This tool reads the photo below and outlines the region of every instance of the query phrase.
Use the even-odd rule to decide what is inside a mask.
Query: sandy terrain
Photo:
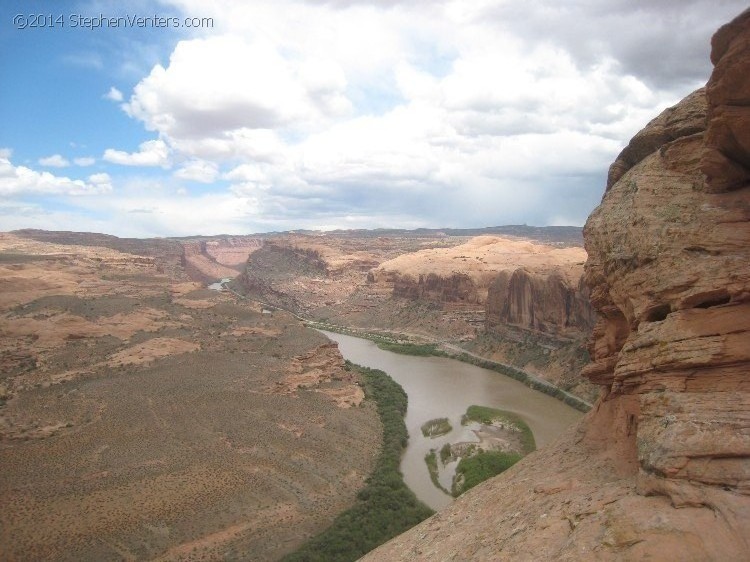
[[[380,428],[374,406],[365,400],[355,375],[345,370],[336,349],[286,313],[262,314],[260,306],[239,300],[230,293],[206,290],[178,268],[170,269],[157,249],[145,256],[100,246],[87,246],[85,235],[65,235],[59,245],[52,234],[35,234],[41,241],[0,233],[0,464],[0,539],[2,560],[173,560],[276,559],[328,525],[335,515],[350,505],[369,472],[380,441]],[[127,241],[92,235],[93,239],[118,247]],[[293,376],[307,376],[305,384],[294,384]],[[141,240],[138,251],[153,249]]]

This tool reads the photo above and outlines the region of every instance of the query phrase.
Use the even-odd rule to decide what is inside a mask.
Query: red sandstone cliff
[[[199,240],[182,242],[182,265],[190,278],[197,281],[210,283],[222,278],[232,278],[238,276],[249,256],[263,244],[259,238],[241,236],[239,237],[224,237],[212,240]]]
[[[522,267],[512,272],[501,272],[489,287],[486,308],[486,326],[489,331],[508,324],[544,332],[558,333],[568,331],[589,332],[594,324],[595,316],[589,301],[588,289],[582,282],[582,278],[569,279],[557,272],[547,275],[536,275]]]
[[[662,114],[637,135],[611,168],[607,191],[599,208],[592,213],[584,232],[589,257],[585,275],[598,316],[591,344],[592,362],[584,373],[605,390],[590,415],[553,445],[529,456],[501,476],[475,488],[429,520],[366,556],[364,560],[698,560],[748,561],[750,543],[750,9],[717,32],[712,41],[714,71],[706,87]]]
[[[481,235],[455,247],[424,250],[403,255],[382,264],[368,275],[369,282],[392,286],[394,296],[427,300],[450,306],[463,305],[483,310],[485,303],[492,307],[492,322],[499,323],[513,318],[512,322],[527,328],[538,329],[542,322],[543,313],[536,322],[520,314],[503,315],[503,305],[515,306],[514,295],[526,294],[534,300],[543,293],[537,291],[527,292],[522,282],[514,281],[513,286],[521,291],[508,293],[506,280],[516,276],[517,280],[524,276],[534,279],[533,285],[540,286],[547,280],[559,279],[564,286],[575,286],[581,277],[585,252],[579,247],[558,248],[528,241]],[[563,318],[566,314],[564,301],[550,301],[546,303],[536,303],[540,310],[560,305],[562,310],[548,312],[548,321],[556,314]],[[521,305],[526,313],[534,304],[529,302]]]

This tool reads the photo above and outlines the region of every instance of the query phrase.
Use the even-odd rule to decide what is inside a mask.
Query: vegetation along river
[[[565,429],[581,417],[582,413],[547,395],[529,388],[517,381],[495,372],[452,359],[437,357],[410,356],[382,350],[372,341],[336,333],[322,332],[337,344],[344,358],[360,365],[385,371],[402,386],[408,395],[408,409],[405,421],[409,434],[409,444],[400,463],[405,482],[421,500],[434,509],[439,510],[451,502],[452,498],[432,484],[424,458],[433,449],[439,449],[446,443],[464,440],[467,430],[459,421],[469,405],[477,404],[513,412],[521,416],[533,431],[537,447],[541,447],[555,438]],[[447,416],[453,428],[450,433],[434,438],[424,437],[420,428],[426,421]]]

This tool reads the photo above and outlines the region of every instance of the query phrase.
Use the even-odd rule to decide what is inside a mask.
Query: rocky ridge
[[[584,233],[589,256],[585,276],[598,317],[590,348],[592,361],[583,374],[604,389],[593,411],[555,444],[532,455],[502,475],[472,490],[443,512],[366,556],[364,560],[506,559],[529,560],[746,560],[750,545],[750,345],[750,77],[750,9],[715,33],[712,43],[713,73],[706,87],[660,115],[638,134],[613,165],[602,204],[591,214]]]

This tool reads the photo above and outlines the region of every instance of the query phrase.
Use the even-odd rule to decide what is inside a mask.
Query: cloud
[[[200,138],[221,136],[236,130],[271,128],[310,122],[346,113],[351,107],[343,92],[346,82],[343,72],[333,60],[296,60],[284,57],[276,46],[260,41],[254,42],[230,35],[178,42],[166,68],[158,64],[134,89],[133,95],[124,107],[128,114],[144,122],[147,128],[175,138]]]
[[[104,95],[105,98],[115,102],[122,102],[124,99],[123,93],[115,87],[111,87],[109,91]]]
[[[211,183],[216,180],[219,174],[218,165],[212,162],[201,160],[194,160],[184,164],[181,168],[174,172],[174,176],[181,179],[203,183]]]
[[[23,166],[14,166],[9,159],[9,154],[6,150],[3,156],[0,152],[0,195],[7,196],[36,195],[42,194],[53,195],[98,195],[113,191],[110,177],[105,173],[90,175],[87,181],[54,175],[48,172],[39,172]]]
[[[177,14],[213,16],[218,27],[197,36],[183,35],[166,58],[140,73],[128,99],[114,87],[106,95],[157,139],[145,142],[134,152],[106,149],[103,161],[130,166],[177,168],[146,189],[118,186],[118,193],[82,205],[104,209],[120,232],[159,235],[324,227],[399,226],[473,226],[508,223],[551,224],[566,221],[581,224],[600,199],[608,165],[633,134],[664,108],[673,104],[707,79],[710,34],[746,6],[741,1],[580,0],[576,2],[485,0],[475,2],[411,0],[221,0],[210,5],[201,0],[164,0]],[[179,180],[210,184],[194,190]]]
[[[518,222],[544,224],[564,216],[581,223],[599,201],[608,165],[628,139],[663,108],[676,102],[707,75],[708,37],[724,16],[701,7],[698,15],[683,13],[677,3],[615,2],[611,6],[591,1],[562,4],[544,0],[529,2],[444,2],[292,1],[247,3],[225,0],[215,12],[196,0],[171,1],[187,14],[200,8],[223,26],[214,36],[180,41],[166,66],[156,66],[136,87],[124,109],[167,141],[176,155],[216,165],[223,173],[232,195],[255,200],[259,214],[290,224],[316,213],[332,224],[346,216],[397,216],[412,223],[451,224]],[[654,67],[648,57],[672,60],[670,72]],[[721,11],[731,11],[736,2],[726,2]],[[690,44],[685,63],[676,64]],[[176,177],[192,175],[187,169]]]
[[[61,59],[63,63],[72,66],[100,70],[104,68],[104,62],[101,54],[91,51],[93,52],[79,52],[64,54]]]
[[[85,167],[93,165],[96,161],[96,159],[92,157],[77,157],[79,158],[74,158],[73,161],[77,166]]]
[[[158,139],[145,142],[139,145],[139,151],[133,153],[112,149],[106,149],[102,157],[105,161],[117,164],[129,166],[135,166],[154,167],[158,166],[166,168],[170,166],[169,155],[169,149],[167,145],[164,141]]]
[[[38,159],[39,164],[46,167],[50,167],[61,168],[70,166],[70,162],[65,158],[59,154],[55,154],[50,156]]]
[[[542,41],[562,48],[572,56],[578,66],[584,68],[605,59],[611,59],[618,64],[623,74],[631,74],[652,87],[660,88],[687,87],[706,80],[711,68],[708,56],[708,47],[711,36],[718,27],[743,11],[748,6],[744,0],[723,0],[719,2],[692,0],[654,2],[645,0],[613,0],[605,3],[593,0],[578,2],[552,2],[535,0],[528,2],[486,2],[475,15],[500,32],[513,34],[532,47]]]

